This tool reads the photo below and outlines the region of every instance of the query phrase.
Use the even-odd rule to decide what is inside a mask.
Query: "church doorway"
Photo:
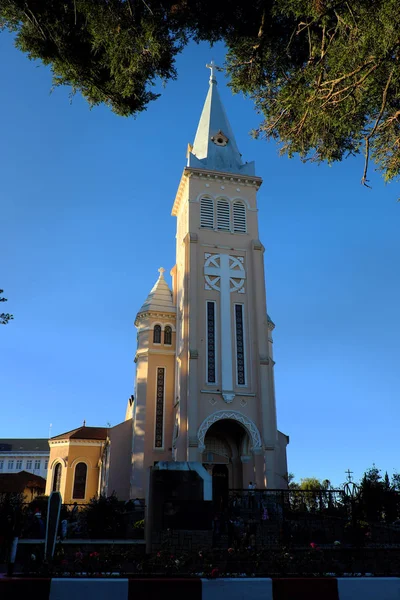
[[[229,489],[243,489],[243,462],[250,459],[250,442],[248,434],[246,430],[241,424],[234,420],[230,419],[221,419],[213,424],[208,430],[205,436],[205,449],[202,457],[203,463],[208,470],[212,474],[213,488],[213,501],[226,506],[228,499],[228,493]]]

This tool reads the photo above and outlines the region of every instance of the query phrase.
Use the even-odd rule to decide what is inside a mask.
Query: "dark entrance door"
[[[216,464],[213,468],[212,473],[213,495],[213,500],[214,506],[216,510],[221,511],[228,506],[229,482],[229,474],[227,466],[223,464]]]

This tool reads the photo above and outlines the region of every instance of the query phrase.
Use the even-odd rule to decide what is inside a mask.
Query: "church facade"
[[[155,284],[136,316],[137,339],[135,391],[129,402],[124,426],[115,431],[113,444],[109,431],[101,432],[101,440],[95,439],[97,492],[111,494],[116,485],[132,498],[146,498],[149,468],[161,461],[193,461],[202,463],[211,474],[225,478],[230,489],[246,488],[251,480],[259,488],[287,488],[286,448],[290,439],[277,429],[272,332],[275,326],[267,314],[264,266],[264,248],[259,238],[257,196],[262,180],[255,173],[255,164],[243,162],[218,92],[215,69],[212,63],[209,88],[193,144],[188,147],[187,158],[171,213],[177,220],[176,247],[176,265],[171,269],[172,289],[168,285],[161,267]],[[68,433],[51,441],[48,490],[54,489],[54,470],[59,461],[55,452]],[[80,443],[75,433],[75,444],[79,446],[79,460],[75,457],[71,464],[85,461],[84,454],[90,442]],[[91,436],[80,428],[79,436]],[[125,460],[128,446],[131,460]],[[57,477],[63,482],[59,467]],[[68,469],[68,459],[63,466]]]
[[[218,92],[214,66],[212,64],[209,88],[193,144],[188,147],[187,165],[184,169],[172,210],[177,220],[176,249],[176,265],[171,269],[172,291],[168,287],[163,270],[136,318],[138,341],[136,357],[137,372],[133,418],[133,443],[131,483],[131,496],[143,497],[146,484],[146,469],[158,461],[199,461],[211,472],[227,473],[230,488],[244,488],[251,480],[260,488],[282,488],[287,486],[286,436],[277,430],[272,343],[273,322],[267,316],[264,268],[264,247],[259,239],[257,193],[262,181],[255,173],[255,164],[243,162]]]

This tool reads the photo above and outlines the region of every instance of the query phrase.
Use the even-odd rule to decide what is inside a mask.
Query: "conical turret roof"
[[[151,311],[158,312],[163,312],[176,313],[176,308],[173,303],[172,291],[170,289],[164,277],[164,270],[161,266],[159,270],[159,277],[139,311],[138,314]]]

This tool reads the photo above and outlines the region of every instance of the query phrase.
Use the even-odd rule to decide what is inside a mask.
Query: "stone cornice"
[[[172,210],[172,216],[177,216],[178,214],[182,199],[183,194],[188,178],[193,177],[207,181],[221,181],[228,183],[240,184],[242,186],[247,186],[259,188],[262,184],[262,180],[260,177],[222,172],[207,170],[190,167],[185,167],[180,182],[175,200]]]
[[[137,314],[134,324],[137,328],[140,320],[148,318],[163,319],[170,321],[176,321],[176,313],[174,312],[162,311],[164,312],[154,311],[145,311]]]
[[[153,349],[142,349],[144,350],[139,350],[137,351],[135,356],[135,360],[140,357],[144,356],[153,355],[166,355],[170,356],[170,355],[174,356],[176,354],[175,350]]]
[[[70,439],[66,438],[59,440],[49,440],[49,447],[68,445],[73,446],[79,446],[83,445],[88,446],[102,446],[106,440],[101,440],[79,439]]]

